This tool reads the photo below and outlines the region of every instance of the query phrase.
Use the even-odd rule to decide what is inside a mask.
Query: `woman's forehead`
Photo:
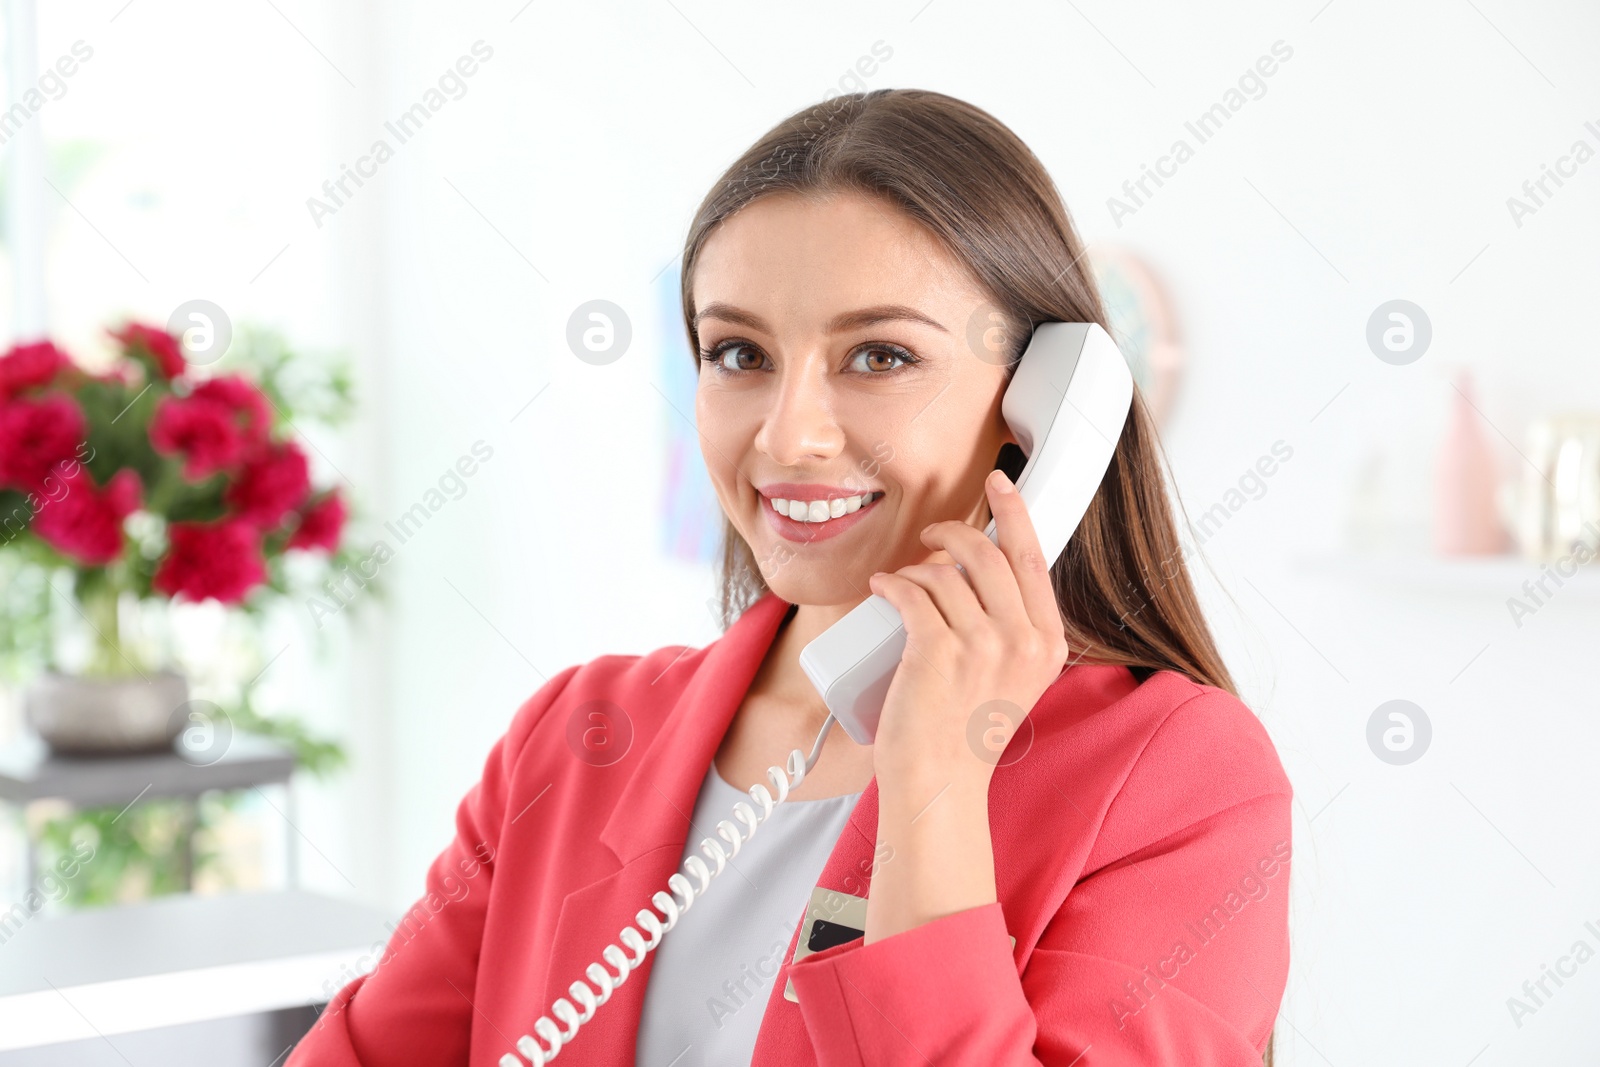
[[[732,305],[758,316],[773,329],[820,329],[844,311],[878,305],[906,305],[946,324],[959,323],[982,296],[959,262],[952,258],[936,238],[908,216],[878,200],[855,194],[842,194],[821,202],[783,193],[763,198],[726,220],[707,239],[698,256],[692,281],[696,309],[709,309],[712,304]]]

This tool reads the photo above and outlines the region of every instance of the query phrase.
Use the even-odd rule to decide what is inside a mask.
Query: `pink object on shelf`
[[[1450,422],[1437,460],[1435,487],[1434,550],[1441,555],[1473,555],[1500,554],[1509,550],[1509,540],[1497,510],[1496,496],[1499,479],[1499,465],[1484,428],[1484,418],[1476,408],[1470,373],[1463,369],[1458,375]]]

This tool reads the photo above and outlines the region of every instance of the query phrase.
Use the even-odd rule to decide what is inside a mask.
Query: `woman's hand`
[[[874,768],[879,788],[877,838],[888,859],[873,874],[869,889],[864,943],[870,944],[945,916],[996,902],[994,859],[988,819],[988,785],[1005,744],[1066,663],[1068,650],[1046,560],[1022,500],[1004,474],[996,470],[985,483],[991,511],[995,517],[999,548],[978,529],[959,521],[935,523],[921,537],[934,552],[929,561],[873,576],[871,588],[901,612],[908,644],[887,693],[873,747]]]
[[[918,791],[961,782],[987,784],[1007,740],[1064,667],[1069,651],[1046,560],[1024,503],[1005,473],[995,470],[984,483],[997,530],[998,548],[979,529],[958,520],[935,523],[923,530],[922,541],[935,551],[928,561],[872,576],[869,587],[896,607],[905,624],[907,647],[886,696],[874,745],[874,769],[882,789],[902,784]]]

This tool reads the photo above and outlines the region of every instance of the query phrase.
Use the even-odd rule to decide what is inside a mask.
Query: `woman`
[[[1065,553],[1048,567],[1010,478],[1023,458],[999,411],[1004,388],[1035,323],[1105,321],[1076,233],[1044,168],[1016,137],[983,111],[935,92],[882,89],[807,108],[781,123],[730,167],[697,212],[682,259],[683,312],[700,362],[696,412],[703,454],[727,521],[721,588],[727,632],[706,647],[602,658],[562,671],[522,706],[459,810],[456,835],[372,972],[340,990],[289,1064],[490,1064],[539,1060],[556,1050],[583,1064],[1259,1064],[1286,982],[1290,786],[1265,730],[1237,697],[1197,605],[1165,495],[1154,430],[1137,395],[1098,493]],[[820,758],[697,902],[564,1045],[568,1020],[534,1026],[602,954],[636,913],[729,814],[729,803],[826,726],[827,709],[798,666],[799,650],[871,592],[901,612],[908,637],[872,746],[855,746],[836,725],[821,738]],[[999,547],[980,533],[993,514]],[[613,948],[607,976],[627,968]]]

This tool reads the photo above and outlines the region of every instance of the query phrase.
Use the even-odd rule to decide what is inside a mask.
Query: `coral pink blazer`
[[[1246,705],[1224,692],[1162,670],[1140,683],[1123,667],[1079,665],[1068,668],[1040,699],[993,774],[988,801],[999,902],[950,915],[864,947],[860,938],[785,964],[772,982],[752,1061],[757,1067],[886,1065],[1259,1065],[1287,982],[1291,787],[1267,733]],[[375,970],[340,990],[287,1062],[288,1067],[494,1066],[677,870],[698,790],[729,724],[790,605],[769,592],[719,638],[700,650],[667,647],[643,656],[604,656],[556,675],[520,708],[457,812],[457,834],[428,870],[426,893],[395,931]],[[564,1064],[631,1064],[652,953],[559,1054]],[[865,897],[874,853],[878,798],[876,779],[867,786],[819,879],[819,886]],[[606,767],[578,758],[570,741],[589,725],[595,700],[622,708],[633,732],[625,757]],[[698,907],[718,908],[715,884]],[[799,1003],[783,996],[791,977]]]

